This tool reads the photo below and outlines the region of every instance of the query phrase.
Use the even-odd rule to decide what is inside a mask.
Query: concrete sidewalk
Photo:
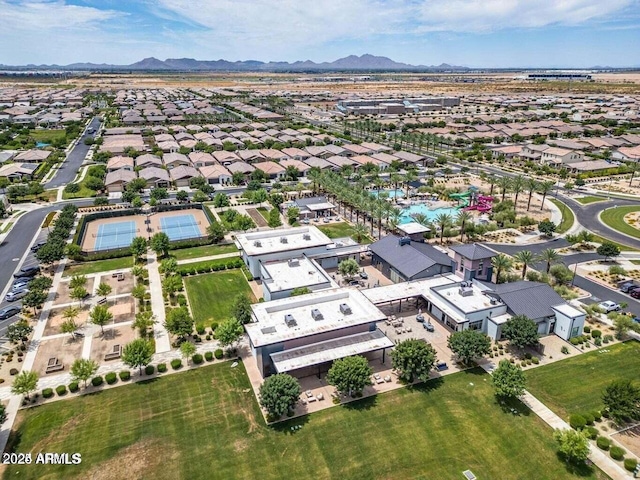
[[[151,305],[155,320],[153,327],[157,354],[171,351],[171,344],[169,334],[164,326],[165,318],[165,310],[164,299],[162,291],[162,284],[159,269],[159,264],[155,253],[148,253],[147,260],[149,275],[149,287],[151,298]]]
[[[230,252],[228,253],[208,256],[204,257],[200,257],[191,259],[186,259],[177,261],[178,264],[181,265],[200,262],[205,261],[220,259],[229,258],[239,257],[241,252]]]

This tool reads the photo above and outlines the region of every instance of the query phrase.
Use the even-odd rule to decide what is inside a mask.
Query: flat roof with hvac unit
[[[333,243],[331,239],[314,226],[306,226],[295,228],[271,231],[254,232],[250,233],[236,235],[236,242],[241,250],[250,256],[255,256],[293,250],[298,250],[329,245]]]
[[[295,297],[290,297],[252,305],[253,317],[254,322],[244,325],[254,347],[259,347],[283,342],[304,337],[384,320],[387,316],[381,311],[357,289],[345,288],[334,288]]]
[[[315,261],[308,259],[305,255],[287,260],[266,262],[262,262],[262,282],[267,285],[270,292],[276,292],[295,289],[301,287],[310,287],[325,284],[328,286],[337,286],[326,273],[319,266]]]

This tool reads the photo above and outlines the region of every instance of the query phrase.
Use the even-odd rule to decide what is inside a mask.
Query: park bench
[[[107,303],[107,301],[106,297],[102,297],[104,298],[99,299],[97,302],[98,305],[102,305]]]
[[[117,276],[117,281],[124,281],[124,277],[125,278],[123,273],[119,273]]]
[[[448,366],[446,362],[441,362],[436,364],[436,369],[439,371],[447,370],[448,368]]]
[[[117,359],[121,357],[122,350],[120,345],[118,344],[117,344],[113,346],[113,350],[104,357],[105,361]]]

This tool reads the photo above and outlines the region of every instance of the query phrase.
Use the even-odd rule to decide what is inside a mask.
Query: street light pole
[[[573,288],[578,264],[577,261],[574,265],[573,277],[572,278],[571,285]]]

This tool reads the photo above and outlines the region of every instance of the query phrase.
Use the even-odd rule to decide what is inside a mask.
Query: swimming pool
[[[434,220],[439,214],[449,214],[454,220],[458,214],[459,208],[445,207],[432,209],[426,204],[416,204],[402,210],[400,220],[400,224],[410,223],[415,221],[412,216],[416,214],[423,214],[430,220]]]
[[[380,190],[380,194],[384,193],[387,194],[388,199],[389,198],[399,198],[404,197],[404,191],[400,189],[384,189]],[[378,191],[374,190],[370,190],[372,194],[377,197],[378,195]]]

